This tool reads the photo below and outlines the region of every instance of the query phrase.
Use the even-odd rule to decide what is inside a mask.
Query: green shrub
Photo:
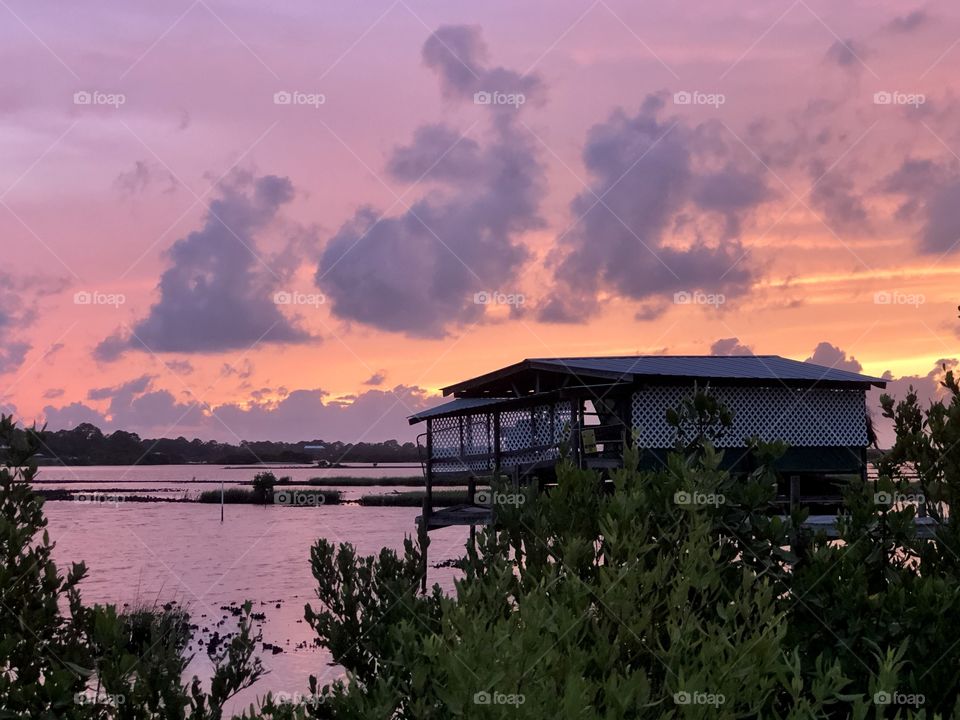
[[[87,572],[83,564],[74,564],[64,576],[51,559],[53,547],[46,530],[42,499],[29,488],[37,469],[32,460],[39,443],[36,429],[25,431],[15,428],[9,417],[0,418],[0,445],[7,445],[7,466],[0,468],[0,692],[0,718],[143,720],[220,720],[225,701],[260,678],[264,670],[252,654],[258,638],[252,634],[249,603],[244,609],[238,633],[224,646],[211,651],[215,669],[208,692],[203,690],[197,677],[184,686],[182,677],[190,659],[185,653],[190,634],[188,616],[170,608],[119,613],[114,606],[86,607],[77,588]]]
[[[782,520],[774,509],[775,476],[770,467],[784,447],[754,443],[757,470],[745,478],[720,470],[721,456],[703,434],[659,472],[638,472],[636,452],[628,451],[624,469],[613,473],[613,493],[597,493],[599,477],[563,463],[556,488],[541,496],[526,488],[523,502],[498,508],[498,527],[479,531],[460,564],[464,573],[449,598],[435,586],[426,596],[415,592],[424,563],[420,548],[409,540],[401,556],[386,549],[375,557],[358,557],[353,547],[318,540],[311,557],[321,605],[307,608],[307,619],[349,677],[324,688],[324,717],[699,718],[781,718],[952,717],[958,711],[956,614],[960,582],[949,572],[920,573],[916,562],[936,544],[913,537],[912,510],[877,509],[871,488],[851,486],[841,527],[843,544],[802,531],[803,512]],[[918,705],[883,706],[885,697]]]
[[[252,483],[253,487],[253,492],[257,502],[262,504],[266,504],[271,501],[274,487],[278,481],[273,472],[265,471],[256,474]]]
[[[223,489],[223,502],[226,504],[260,504],[262,500],[255,491],[245,488],[240,488],[232,487]],[[221,501],[221,489],[201,491],[196,501],[202,503],[219,504]]]
[[[266,498],[265,504],[273,504],[283,506],[306,506],[317,507],[325,505],[335,505],[340,503],[342,499],[342,492],[326,489],[322,490],[295,488],[285,488],[272,491]],[[257,491],[244,488],[226,488],[223,494],[223,503],[228,504],[264,504],[264,500]],[[221,490],[208,490],[200,493],[196,502],[204,503],[219,504],[221,500]]]

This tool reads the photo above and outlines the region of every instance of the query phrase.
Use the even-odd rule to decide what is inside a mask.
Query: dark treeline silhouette
[[[413,442],[401,444],[395,440],[378,443],[349,443],[314,440],[296,442],[244,441],[235,444],[180,437],[173,439],[142,439],[137,434],[119,430],[106,435],[95,425],[84,423],[71,430],[45,431],[39,433],[42,444],[40,462],[44,464],[94,465],[167,464],[202,463],[235,465],[274,462],[304,464],[321,462],[333,464],[347,462],[418,462],[417,448]],[[319,446],[307,451],[306,446]],[[0,458],[5,452],[0,448]]]

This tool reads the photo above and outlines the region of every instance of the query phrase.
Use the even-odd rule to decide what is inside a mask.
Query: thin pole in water
[[[225,482],[221,481],[221,523],[225,522],[224,521],[224,483]]]

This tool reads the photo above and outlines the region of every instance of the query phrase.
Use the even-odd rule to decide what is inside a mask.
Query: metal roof
[[[465,392],[483,392],[485,385],[497,383],[535,371],[542,371],[604,379],[625,383],[660,378],[712,380],[726,380],[748,382],[773,381],[784,384],[800,384],[849,385],[886,387],[884,379],[773,355],[727,356],[657,356],[576,357],[570,358],[540,358],[528,359],[496,371],[444,388],[444,395]]]
[[[430,418],[442,415],[461,412],[497,403],[506,400],[510,398],[457,398],[455,399],[415,414],[408,417],[409,424],[414,424]]]

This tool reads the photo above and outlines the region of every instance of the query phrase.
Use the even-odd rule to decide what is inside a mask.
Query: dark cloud
[[[718,213],[724,216],[727,222],[726,235],[733,238],[740,234],[740,221],[743,212],[773,197],[762,176],[728,165],[724,169],[695,178],[692,197],[693,201],[701,210]]]
[[[719,293],[734,297],[748,290],[754,277],[739,236],[741,221],[770,195],[764,181],[766,171],[755,159],[728,144],[729,138],[714,121],[692,127],[678,120],[662,119],[663,98],[650,95],[634,117],[618,110],[606,121],[590,129],[583,153],[583,162],[592,179],[589,190],[578,195],[571,204],[572,226],[561,235],[551,259],[557,285],[538,312],[545,321],[569,321],[587,318],[596,309],[598,295],[605,291],[647,303],[640,312],[660,311],[676,291]]]
[[[364,384],[370,386],[377,386],[381,385],[385,382],[386,376],[383,371],[378,371],[364,381]]]
[[[96,345],[92,354],[95,360],[99,362],[113,362],[123,355],[131,347],[131,340],[129,336],[122,331],[117,331]]]
[[[65,390],[62,388],[50,388],[44,392],[43,397],[45,399],[55,399],[61,397],[65,394]]]
[[[37,283],[34,279],[0,271],[0,347],[0,375],[14,372],[21,367],[33,345],[28,341],[20,337],[33,323],[37,316],[36,297],[48,294],[45,283]]]
[[[867,229],[868,221],[868,213],[862,197],[857,192],[852,178],[846,176],[834,168],[827,168],[821,161],[815,161],[810,164],[810,178],[816,184],[810,195],[810,205],[824,213],[826,223],[837,230],[844,231],[863,231]]]
[[[119,429],[136,432],[143,437],[196,437],[234,442],[259,439],[292,441],[318,438],[351,442],[396,439],[403,441],[413,440],[415,432],[406,421],[407,415],[425,409],[430,403],[424,390],[418,387],[398,386],[391,390],[370,390],[353,397],[332,399],[324,390],[298,390],[288,393],[282,388],[275,390],[265,388],[250,394],[253,402],[248,404],[231,403],[213,407],[189,401],[180,403],[169,391],[154,388],[150,378],[140,377],[117,386],[96,391],[98,400],[109,402],[105,412],[82,403],[74,403],[62,407],[46,406],[43,412],[50,429],[71,428],[83,422],[90,422],[109,432]]]
[[[177,375],[185,375],[192,374],[195,369],[192,363],[189,360],[182,359],[178,360],[171,360],[165,361],[165,366]]]
[[[938,162],[930,159],[907,157],[894,172],[887,175],[880,183],[879,189],[884,192],[917,195],[928,194],[946,179],[946,169]]]
[[[902,400],[912,387],[917,394],[918,399],[923,407],[933,401],[945,396],[947,390],[941,385],[947,370],[957,370],[959,360],[952,358],[943,358],[936,361],[932,369],[925,375],[918,375],[895,377],[892,372],[886,371],[882,376],[887,382],[887,387],[883,392],[898,400]]]
[[[386,165],[389,173],[398,180],[431,182],[431,192],[415,202],[401,215],[385,217],[371,207],[363,207],[326,243],[315,280],[330,301],[333,313],[340,318],[416,337],[442,337],[455,327],[483,320],[485,307],[476,301],[476,294],[486,291],[516,293],[515,282],[529,253],[519,240],[523,232],[542,225],[537,211],[545,188],[533,138],[517,124],[517,107],[505,112],[499,107],[487,114],[491,124],[483,144],[462,137],[458,131],[444,125],[429,125],[416,130],[412,143],[396,149]],[[445,94],[456,99],[472,98],[473,90],[493,81],[506,90],[520,88],[533,94],[540,85],[535,78],[523,78],[503,68],[488,69],[483,62],[483,44],[477,28],[445,27],[433,34],[424,47],[424,62],[439,73]]]
[[[816,347],[812,355],[804,361],[830,368],[852,372],[859,373],[863,370],[861,363],[852,356],[848,357],[845,351],[836,346],[824,341],[819,343]]]
[[[83,422],[93,423],[105,431],[124,430],[147,436],[199,435],[206,429],[206,434],[210,434],[209,419],[203,406],[193,401],[180,402],[168,391],[154,388],[155,376],[143,375],[114,386],[91,389],[86,396],[88,400],[94,402],[107,402],[107,408],[102,411],[83,403],[76,402],[63,407],[46,406],[42,412],[50,429],[72,428]]]
[[[0,268],[0,375],[14,372],[21,368],[28,354],[35,347],[30,340],[28,332],[39,316],[39,303],[43,299],[61,294],[69,284],[68,279],[49,276],[6,272]],[[63,343],[55,343],[47,348],[40,359],[48,361],[64,347]]]
[[[735,337],[718,339],[710,346],[710,355],[729,356],[740,356],[753,355],[754,353],[752,349],[749,345],[741,344],[739,338]]]
[[[896,211],[896,218],[903,220],[913,220],[924,207],[926,200],[948,181],[949,170],[940,163],[933,160],[907,157],[897,169],[882,179],[877,187],[880,192],[903,195],[905,199]]]
[[[248,379],[253,376],[254,368],[252,360],[245,358],[236,364],[224,363],[221,368],[220,377],[230,377],[235,376],[241,379]]]
[[[88,390],[87,400],[101,400],[111,398],[120,398],[121,402],[131,399],[133,396],[143,394],[152,383],[154,376],[148,375],[144,375],[117,386],[96,388]]]
[[[43,360],[48,363],[52,363],[53,359],[66,347],[64,343],[59,342],[51,345],[43,352]]]
[[[114,428],[127,430],[134,429],[144,436],[159,436],[198,435],[204,431],[211,432],[212,425],[205,406],[195,402],[180,402],[167,390],[152,390],[135,396],[117,396],[111,400],[109,410],[110,421]]]
[[[896,33],[908,33],[928,23],[930,17],[926,11],[918,9],[903,16],[896,17],[885,27],[889,30]]]
[[[878,185],[877,190],[883,193],[898,194],[904,197],[895,214],[896,218],[902,220],[914,220],[922,211],[928,198],[936,192],[946,181],[949,175],[948,170],[940,163],[933,160],[907,157],[897,169],[883,178]]]
[[[121,331],[107,338],[95,348],[94,356],[101,361],[113,360],[126,350],[148,350],[152,352],[211,353],[248,348],[262,343],[300,343],[311,339],[308,333],[282,314],[273,297],[281,279],[259,253],[256,238],[276,219],[279,209],[293,198],[294,192],[289,179],[269,175],[258,177],[236,171],[222,187],[221,195],[212,202],[202,228],[175,242],[168,252],[170,267],[163,273],[159,285],[160,298],[145,317],[134,325],[132,333]]]
[[[879,191],[903,196],[903,201],[897,210],[896,217],[903,220],[919,219],[921,223],[917,242],[922,253],[941,254],[953,252],[960,248],[960,175],[957,170],[956,163],[936,160],[907,157],[897,169],[881,180],[878,186]]]
[[[103,429],[108,425],[106,418],[102,413],[82,403],[75,402],[66,406],[56,407],[48,405],[43,410],[43,415],[48,429],[53,431],[63,429],[72,429],[83,423],[91,423]]]
[[[828,49],[826,55],[827,60],[842,67],[858,69],[863,67],[862,63],[867,54],[867,49],[859,42],[849,38],[847,39],[837,39]]]
[[[883,390],[874,388],[868,394],[868,404],[877,430],[879,448],[889,448],[895,442],[895,435],[892,424],[889,420],[882,418],[879,399],[884,394],[888,394],[897,402],[904,399],[911,390],[916,393],[920,407],[925,408],[932,402],[946,398],[947,391],[941,384],[948,369],[957,372],[960,362],[954,358],[943,358],[936,362],[930,372],[925,375],[916,375],[895,377],[891,371],[886,371],[882,377],[887,380],[887,387]]]
[[[458,132],[444,125],[428,125],[417,128],[411,145],[395,148],[386,168],[392,176],[401,181],[416,182],[422,179],[434,181],[472,181],[477,168],[482,164],[479,144],[474,140],[464,137]]]
[[[0,375],[17,370],[23,363],[32,346],[26,342],[7,342],[0,345]]]
[[[925,253],[938,254],[954,252],[960,247],[960,179],[953,179],[952,181],[938,188],[924,206],[924,221],[920,233],[920,250]]]
[[[443,94],[448,98],[473,100],[475,94],[481,92],[511,94],[523,94],[528,99],[534,99],[542,93],[542,83],[536,75],[522,75],[508,68],[487,66],[487,50],[479,26],[442,26],[427,39],[422,50],[422,57],[425,64],[439,74]]]
[[[408,415],[428,406],[426,392],[418,387],[398,386],[391,390],[370,390],[360,394],[348,402],[331,401],[323,390],[296,390],[274,405],[257,404],[247,407],[228,405],[218,407],[214,411],[218,417],[241,437],[277,440],[296,438],[319,438],[351,442],[396,439],[404,441],[412,440],[418,430],[410,427],[406,420]]]
[[[130,196],[144,193],[152,186],[162,182],[164,194],[174,192],[177,188],[177,182],[173,175],[157,163],[146,160],[138,160],[130,170],[121,173],[114,179],[114,187],[123,194]]]

